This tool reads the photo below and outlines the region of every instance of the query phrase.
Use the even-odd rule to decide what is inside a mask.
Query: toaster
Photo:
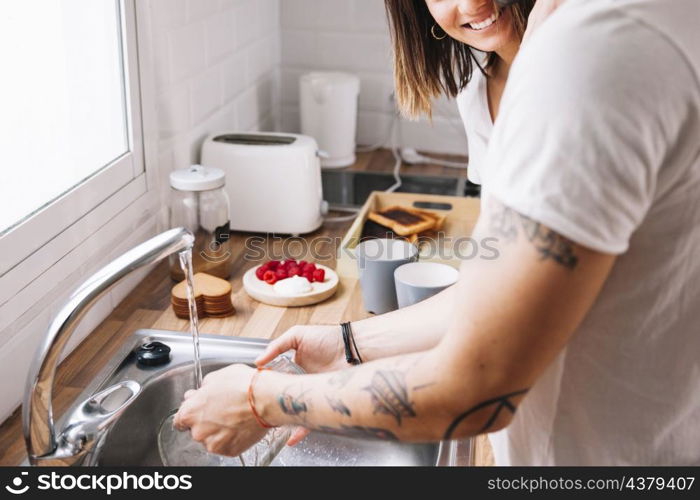
[[[322,193],[321,168],[317,142],[312,137],[294,134],[266,133],[220,133],[209,136],[202,145],[201,165],[223,169],[226,175],[225,188],[230,200],[230,226],[233,231],[276,233],[297,235],[311,232],[320,227],[323,221],[324,204]]]

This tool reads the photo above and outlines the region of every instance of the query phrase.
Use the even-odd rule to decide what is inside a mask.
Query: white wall
[[[389,98],[393,90],[390,41],[383,0],[281,0],[282,47],[282,126],[284,131],[299,132],[299,76],[311,70],[340,70],[358,74],[361,79],[360,111],[358,118],[358,144],[376,144],[386,137],[392,115],[393,105]],[[436,105],[432,127],[425,119],[419,122],[401,121],[401,145],[429,151],[463,154],[467,152],[466,139],[455,104],[441,98]]]
[[[362,78],[361,110],[358,134],[360,143],[373,143],[385,135],[392,108],[389,99],[393,86],[382,0],[137,0],[147,183],[148,192],[125,209],[118,199],[108,200],[54,241],[49,252],[38,252],[21,265],[32,265],[32,259],[51,259],[54,264],[29,286],[15,292],[17,319],[0,318],[0,421],[6,419],[21,401],[28,366],[52,319],[71,293],[82,281],[126,250],[167,228],[168,172],[198,161],[201,142],[208,134],[221,130],[298,130],[298,76],[309,69],[335,69],[358,72]],[[434,128],[425,123],[403,123],[403,144],[427,150],[464,153],[467,148],[455,110],[449,111],[449,120],[437,112]],[[74,346],[103,321],[150,269],[146,269],[131,276],[100,300],[83,320],[70,345]],[[108,223],[91,223],[91,217]]]
[[[279,31],[279,0],[150,0],[154,76],[156,92],[156,109],[159,126],[158,139],[159,167],[163,174],[163,200],[167,204],[167,173],[199,161],[199,152],[204,138],[211,133],[223,130],[273,130],[279,127],[279,76],[280,54]]]
[[[15,320],[0,317],[0,422],[6,419],[20,403],[24,392],[26,374],[37,347],[45,335],[50,322],[76,287],[100,268],[130,248],[167,229],[168,175],[172,169],[185,167],[197,161],[202,140],[208,134],[222,129],[245,130],[276,129],[279,122],[279,0],[137,0],[139,49],[148,192],[126,209],[120,209],[118,200],[108,200],[60,237],[67,242],[53,241],[51,255],[32,255],[25,264],[36,258],[54,259],[55,263],[29,287],[17,291],[12,300],[25,311]],[[101,323],[151,269],[145,269],[130,276],[96,303],[80,324],[64,355]],[[84,242],[64,254],[61,249],[77,241]],[[91,224],[90,219],[110,221],[103,225]]]

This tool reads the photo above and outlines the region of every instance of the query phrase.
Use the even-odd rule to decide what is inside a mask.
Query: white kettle
[[[337,168],[352,165],[355,161],[358,98],[360,90],[360,79],[355,75],[337,72],[313,72],[301,76],[300,81],[301,134],[316,138],[320,150],[326,153],[321,161],[322,166],[328,168]]]

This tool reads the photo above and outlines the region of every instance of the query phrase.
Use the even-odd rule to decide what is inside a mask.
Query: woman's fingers
[[[293,433],[290,437],[287,442],[287,446],[294,446],[304,439],[311,431],[303,427],[297,427]]]
[[[263,353],[255,359],[256,365],[260,367],[270,362],[279,355],[291,349],[295,349],[297,345],[297,337],[295,331],[287,331],[281,336],[269,343],[267,347]]]
[[[193,423],[192,416],[187,402],[183,402],[180,407],[173,420],[173,425],[176,429],[180,431],[184,431],[190,428]]]

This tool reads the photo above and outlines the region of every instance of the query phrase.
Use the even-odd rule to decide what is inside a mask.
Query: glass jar
[[[194,165],[189,168],[173,171],[170,175],[171,196],[170,203],[170,227],[184,227],[190,230],[195,236],[192,258],[194,272],[204,272],[225,279],[229,279],[233,255],[231,251],[230,230],[230,209],[228,196],[224,188],[225,182],[225,173],[220,169]],[[180,263],[178,255],[170,255],[170,274],[172,279],[179,282],[185,279]]]

